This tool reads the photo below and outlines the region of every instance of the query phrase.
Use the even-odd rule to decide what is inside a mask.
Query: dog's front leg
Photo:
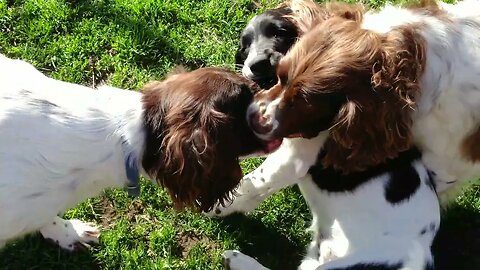
[[[268,197],[278,191],[284,188],[298,183],[299,179],[306,175],[310,166],[316,162],[317,156],[321,148],[326,137],[326,134],[321,134],[315,138],[309,139],[298,138],[292,139],[285,139],[279,149],[267,157],[265,161],[254,171],[244,176],[235,192],[235,196],[231,204],[224,206],[218,205],[210,212],[206,215],[215,216],[226,216],[235,212],[244,213],[252,211],[263,201]]]
[[[67,250],[72,251],[80,249],[85,248],[85,246],[91,243],[98,243],[98,239],[100,235],[98,228],[85,223],[79,220],[65,220],[57,216],[51,222],[40,229],[40,233],[42,234],[44,238],[52,241],[58,245],[62,248]]]

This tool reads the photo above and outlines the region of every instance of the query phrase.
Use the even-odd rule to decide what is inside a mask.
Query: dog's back
[[[86,197],[95,196],[102,187],[118,185],[123,186],[124,170],[111,170],[118,167],[113,165],[119,164],[123,167],[123,152],[116,147],[118,139],[116,133],[120,126],[110,120],[111,116],[118,114],[118,122],[128,118],[120,114],[121,106],[134,106],[140,103],[140,94],[128,91],[118,91],[118,93],[105,93],[83,86],[60,81],[46,77],[29,63],[0,56],[0,63],[0,228],[0,247],[3,242],[34,230],[50,222],[58,213],[76,205]]]

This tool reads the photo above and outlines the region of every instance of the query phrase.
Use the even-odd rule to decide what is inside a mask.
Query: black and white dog
[[[253,209],[268,196],[289,185],[297,183],[312,213],[312,223],[310,228],[313,238],[304,258],[298,269],[304,270],[323,269],[404,269],[415,270],[434,269],[430,248],[439,227],[440,219],[440,207],[431,176],[421,161],[421,154],[415,149],[404,152],[397,158],[362,172],[345,175],[330,168],[323,168],[315,162],[325,137],[320,136],[309,141],[308,146],[296,139],[285,141],[283,147],[273,154],[257,169],[245,177],[237,191],[239,195],[228,208],[216,208],[215,215],[226,215],[233,212],[247,212]],[[250,269],[267,269],[252,258],[237,251],[226,251],[223,256],[226,267],[233,270]]]
[[[349,18],[356,18],[361,16],[361,14],[350,10],[346,10],[336,3],[329,3],[325,5],[320,5],[312,0],[286,0],[273,9],[268,10],[253,17],[241,33],[239,47],[235,57],[236,63],[236,67],[241,70],[244,76],[258,83],[261,88],[267,89],[276,84],[277,80],[276,70],[278,62],[289,50],[298,39],[314,25],[319,22],[333,16],[337,16]]]

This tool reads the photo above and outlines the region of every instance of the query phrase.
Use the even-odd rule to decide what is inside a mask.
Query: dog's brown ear
[[[220,91],[210,92],[215,88],[233,87],[218,81],[217,77],[211,79],[207,78],[213,72],[207,73],[196,72],[198,76],[188,75],[184,77],[170,78],[163,82],[149,83],[144,91],[144,113],[147,135],[142,165],[148,175],[156,180],[159,184],[167,189],[176,208],[189,207],[196,210],[210,211],[216,203],[222,203],[229,199],[230,193],[240,181],[242,174],[237,157],[238,146],[234,145],[237,141],[232,126],[231,120],[228,115],[216,109],[217,100],[224,98]]]
[[[192,161],[197,161],[199,167],[194,170],[204,173],[198,176],[196,184],[187,183],[186,188],[196,187],[200,192],[194,195],[198,198],[196,203],[201,210],[206,211],[210,211],[216,203],[222,204],[230,199],[230,191],[234,189],[243,175],[237,156],[234,152],[235,147],[231,145],[235,140],[235,136],[232,132],[232,129],[227,122],[219,122],[206,125],[207,129],[193,133],[191,141],[187,142],[187,148],[192,149]]]
[[[286,7],[292,10],[292,14],[285,16],[289,19],[298,27],[301,35],[302,35],[312,29],[317,25],[332,17],[338,17],[359,22],[362,21],[365,10],[362,5],[356,4],[350,4],[338,2],[332,2],[321,4],[315,2],[311,0],[291,0],[279,6]]]
[[[341,108],[336,123],[330,131],[331,136],[327,141],[325,146],[326,154],[324,160],[325,165],[348,171],[362,170],[369,166],[376,165],[383,162],[389,158],[395,158],[399,152],[404,151],[412,146],[412,116],[415,104],[415,98],[419,91],[420,85],[419,80],[423,70],[425,60],[423,39],[411,28],[399,28],[380,38],[377,59],[370,68],[373,72],[370,85],[357,84],[350,87],[349,101]],[[375,47],[367,42],[359,42],[359,46]]]
[[[170,123],[170,129],[165,133],[164,142],[164,160],[163,169],[168,175],[163,174],[161,184],[166,187],[172,198],[176,207],[191,207],[206,211],[210,211],[216,203],[222,203],[229,199],[230,191],[235,188],[242,176],[242,172],[237,158],[229,142],[235,141],[231,128],[226,120],[226,115],[214,110],[210,110],[207,115],[191,118],[184,122]],[[167,115],[167,121],[171,117]]]

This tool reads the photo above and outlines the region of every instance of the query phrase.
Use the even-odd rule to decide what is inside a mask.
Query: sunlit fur
[[[0,56],[0,247],[9,240],[37,230],[46,238],[51,238],[63,248],[73,250],[81,243],[98,241],[99,232],[97,228],[75,220],[64,220],[56,216],[86,199],[98,195],[106,188],[123,187],[128,183],[126,167],[138,167],[139,171],[167,189],[172,198],[174,206],[185,207],[207,211],[219,200],[224,202],[243,176],[237,158],[257,153],[264,154],[275,147],[258,139],[248,127],[245,117],[246,109],[252,100],[256,86],[250,81],[230,71],[216,68],[207,68],[171,75],[165,81],[150,82],[143,93],[110,87],[102,87],[98,90],[49,78],[26,62]]]
[[[248,108],[251,114],[263,107],[265,125],[275,127],[268,133],[258,134],[265,139],[277,136],[303,135],[304,130],[309,137],[316,132],[325,132],[330,135],[325,144],[326,155],[324,162],[346,171],[356,171],[378,163],[413,145],[417,145],[423,153],[423,159],[427,166],[437,174],[438,189],[440,193],[459,183],[464,183],[480,175],[479,149],[475,141],[479,139],[480,113],[480,83],[479,79],[480,48],[476,38],[480,33],[480,12],[474,13],[480,6],[479,1],[468,1],[453,5],[443,4],[439,7],[431,4],[423,7],[407,8],[387,6],[380,10],[367,12],[361,20],[335,17],[322,22],[299,40],[279,64],[278,73],[281,82],[269,90],[257,94],[255,103]],[[336,116],[331,118],[330,126],[310,124],[309,120],[325,114],[325,107],[315,104],[332,104],[332,97],[334,93],[344,96],[345,103],[339,107]],[[312,108],[303,113],[301,104],[309,104]],[[255,130],[255,120],[259,117],[250,117],[251,125]],[[298,107],[290,101],[298,102]],[[333,107],[327,113],[332,114]]]

